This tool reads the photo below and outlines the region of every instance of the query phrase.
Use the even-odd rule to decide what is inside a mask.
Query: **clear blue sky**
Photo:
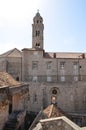
[[[26,48],[31,48],[32,46],[32,28],[33,18],[35,15],[37,11],[37,9],[41,10],[39,11],[44,20],[44,49],[49,52],[71,52],[86,52],[86,0],[0,0],[0,54],[13,48],[17,48],[21,50],[21,49]]]

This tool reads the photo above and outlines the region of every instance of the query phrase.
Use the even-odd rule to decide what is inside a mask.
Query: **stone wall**
[[[12,75],[14,79],[21,81],[22,79],[22,58],[20,57],[7,57],[9,58],[0,57],[0,71],[2,72],[6,72]]]
[[[21,85],[16,87],[10,88],[10,94],[11,98],[10,102],[12,103],[12,111],[16,111],[15,110],[17,111],[20,110],[24,110],[28,109],[27,102],[28,102],[29,90],[29,85],[27,84],[21,84]]]
[[[56,102],[61,109],[66,112],[86,112],[86,100],[85,102],[86,89],[85,87],[86,83],[81,82],[75,83],[46,83],[30,82],[29,91],[30,93],[28,102],[29,110],[30,111],[40,112],[38,111],[42,108],[44,108],[51,104],[52,101],[51,100],[52,96],[55,96],[52,94],[52,90],[56,89],[57,90],[57,94],[55,95],[56,97]]]
[[[28,106],[27,102],[29,93],[29,85],[27,84],[19,84],[19,87],[18,85],[9,87],[0,87],[0,130],[2,130],[3,127],[5,123],[8,119],[9,115],[13,112],[18,111],[23,111],[21,110],[26,111],[28,110]]]
[[[12,75],[14,79],[21,81],[22,79],[21,74],[22,76],[22,69],[21,64],[22,60],[21,57],[10,57],[8,58],[7,59],[8,63],[7,64],[7,72]]]
[[[5,122],[7,121],[9,113],[8,112],[9,111],[9,104],[6,103],[6,104],[3,104],[0,102],[0,130],[2,130],[3,127]],[[2,104],[2,105],[1,104]]]
[[[36,80],[39,82],[68,82],[66,83],[71,82],[77,82],[78,80],[85,81],[86,79],[86,68],[85,70],[86,59],[80,58],[50,58],[48,57],[47,59],[45,56],[45,52],[43,50],[41,51],[27,49],[23,49],[22,54],[22,80],[25,81],[33,81],[35,76],[36,78],[37,76]],[[38,63],[37,68],[33,69],[32,64],[35,61],[39,62]],[[48,68],[48,63],[51,62],[50,68]],[[61,63],[64,64],[62,68],[61,67]]]
[[[61,130],[80,130],[81,128],[67,118],[65,117],[60,117],[56,118],[53,118],[41,120],[40,121],[39,125],[38,123],[37,126],[32,130],[37,130],[35,129],[40,130],[58,130],[56,129]]]

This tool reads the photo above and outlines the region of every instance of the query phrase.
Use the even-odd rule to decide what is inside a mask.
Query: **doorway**
[[[9,114],[13,113],[12,112],[12,103],[9,103]]]

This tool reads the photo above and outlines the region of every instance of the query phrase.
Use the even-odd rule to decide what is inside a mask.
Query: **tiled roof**
[[[19,85],[20,83],[13,79],[12,76],[5,72],[0,72],[0,87],[9,86],[9,87]]]
[[[48,118],[55,117],[59,117],[64,115],[64,113],[57,105],[53,104],[51,105],[50,105],[45,109],[43,110],[45,111],[43,111],[45,115],[47,115]]]
[[[38,120],[45,119],[55,117],[59,117],[64,115],[64,113],[60,108],[59,109],[57,105],[53,104],[51,105],[50,105],[45,109],[40,111],[35,119],[32,124],[30,128],[28,129],[31,130],[32,130],[32,128],[35,128],[36,124],[40,121]],[[34,129],[34,130],[35,130],[36,129]]]
[[[84,57],[85,58],[86,57],[86,53],[80,53],[66,52],[55,52],[57,53],[51,52],[47,52],[44,54],[44,58],[83,58]]]
[[[15,57],[21,57],[21,51],[16,48],[13,49],[8,51],[0,55],[0,57],[10,57],[8,56]]]

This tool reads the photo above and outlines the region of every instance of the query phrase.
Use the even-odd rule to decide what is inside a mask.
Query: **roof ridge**
[[[18,50],[15,48],[11,50],[10,51],[7,56],[11,54],[14,50]]]
[[[49,115],[49,117],[51,117],[53,109],[53,105],[52,103]]]

